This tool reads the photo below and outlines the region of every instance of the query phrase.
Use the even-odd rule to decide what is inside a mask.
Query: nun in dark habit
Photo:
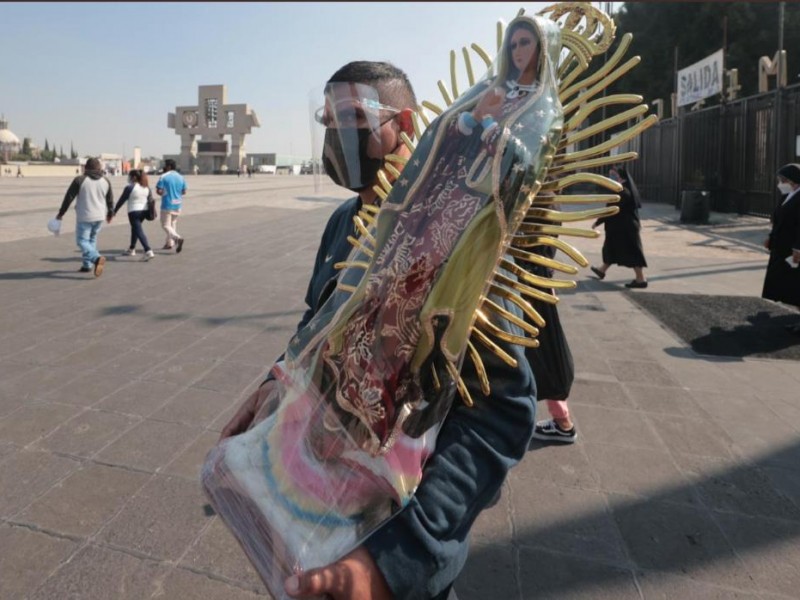
[[[771,218],[772,228],[764,244],[770,253],[762,294],[764,298],[788,304],[800,308],[800,164],[792,163],[782,167],[777,171],[778,188],[782,195],[781,201],[775,209]],[[786,326],[791,333],[800,335],[800,322]]]

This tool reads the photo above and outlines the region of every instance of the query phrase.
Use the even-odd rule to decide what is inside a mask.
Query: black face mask
[[[373,130],[366,128],[326,128],[322,157],[322,162],[326,172],[336,184],[356,192],[366,189],[375,183],[377,174],[383,164],[383,160],[369,157],[366,153],[370,136],[375,134]]]

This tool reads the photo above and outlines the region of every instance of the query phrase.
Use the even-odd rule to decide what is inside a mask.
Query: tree
[[[23,142],[21,154],[29,157],[31,155],[30,138],[25,138],[24,137]]]
[[[72,159],[76,159],[78,158],[78,154],[77,153],[74,149],[73,143],[71,141],[70,148],[70,158]]]
[[[773,57],[778,49],[778,17],[779,3],[740,2],[736,3],[701,2],[697,3],[646,3],[626,2],[615,17],[617,24],[617,40],[609,52],[610,57],[624,33],[632,33],[634,38],[628,56],[641,55],[642,63],[609,88],[609,92],[634,92],[643,95],[647,104],[660,97],[668,106],[671,93],[675,91],[674,56],[677,47],[678,71],[702,59],[723,47],[724,23],[727,16],[727,46],[725,69],[737,68],[739,72],[740,97],[758,93],[758,62],[761,56]],[[800,66],[800,5],[785,3],[784,48],[787,52],[788,84],[798,83],[797,73]],[[707,105],[717,103],[720,98],[708,98]]]
[[[49,151],[49,146],[47,138],[46,138],[45,142],[44,151],[46,153],[50,152]]]

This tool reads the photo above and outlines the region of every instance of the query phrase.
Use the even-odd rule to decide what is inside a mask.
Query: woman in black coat
[[[646,288],[648,284],[643,272],[647,264],[644,256],[640,232],[641,228],[638,212],[641,202],[638,190],[631,176],[623,166],[610,169],[609,177],[622,184],[624,189],[620,192],[619,212],[615,215],[598,219],[591,228],[597,227],[601,223],[605,224],[605,236],[602,252],[603,265],[599,268],[592,266],[591,270],[602,280],[610,266],[614,264],[634,269],[635,279],[624,286],[630,288]]]
[[[778,189],[784,194],[771,219],[772,227],[769,235],[764,244],[770,253],[762,294],[764,298],[800,307],[800,241],[800,164],[788,164],[778,169]],[[800,335],[800,324],[789,326],[789,330]]]

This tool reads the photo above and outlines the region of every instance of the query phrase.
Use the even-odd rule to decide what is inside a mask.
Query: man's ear
[[[414,139],[414,134],[413,119],[412,115],[414,111],[408,108],[403,110],[396,116],[396,120],[401,130],[407,134],[412,139]]]

